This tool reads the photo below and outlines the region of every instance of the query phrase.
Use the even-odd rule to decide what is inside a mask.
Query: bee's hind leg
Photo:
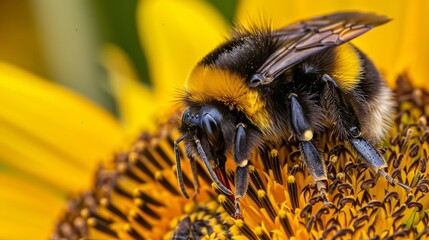
[[[411,189],[409,186],[397,180],[392,178],[389,174],[381,169],[387,167],[387,163],[377,150],[366,140],[360,137],[350,138],[349,140],[351,144],[358,154],[364,161],[372,170],[380,175],[388,181],[392,186],[398,185],[402,187],[407,191],[410,191]]]
[[[325,203],[328,203],[326,188],[324,182],[322,181],[327,180],[327,174],[325,165],[323,160],[319,152],[316,148],[311,141],[313,137],[313,133],[303,112],[302,107],[298,101],[296,93],[289,96],[291,105],[291,119],[293,128],[296,136],[300,142],[300,151],[302,156],[311,176],[316,183],[317,188],[319,192]]]

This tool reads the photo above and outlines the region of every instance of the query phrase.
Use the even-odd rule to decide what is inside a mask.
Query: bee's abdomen
[[[347,43],[338,47],[329,49],[309,57],[288,71],[270,84],[260,89],[261,94],[267,103],[268,112],[273,124],[269,129],[271,138],[276,135],[280,135],[287,139],[294,134],[290,122],[291,118],[289,97],[292,93],[297,95],[306,117],[313,131],[317,134],[328,129],[342,141],[355,136],[354,129],[359,129],[363,137],[372,142],[379,142],[389,130],[393,110],[392,95],[377,70],[368,58],[352,45]],[[331,82],[326,82],[325,76],[331,77]]]
[[[359,53],[363,70],[361,81],[359,82],[358,89],[362,92],[357,94],[363,103],[364,103],[365,115],[360,116],[360,119],[362,127],[362,133],[369,141],[378,142],[387,134],[391,127],[393,122],[394,108],[393,93],[387,86],[382,76],[371,61],[363,53],[359,51]]]

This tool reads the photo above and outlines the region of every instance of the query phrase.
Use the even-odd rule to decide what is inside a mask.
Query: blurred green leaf
[[[237,4],[237,0],[208,0],[208,2],[209,2],[220,11],[223,16],[227,19],[229,23],[232,23],[234,19]]]
[[[140,44],[136,24],[136,7],[138,3],[138,0],[117,1],[115,0],[94,0],[93,3],[105,42],[114,43],[123,49],[131,59],[134,65],[136,71],[142,81],[146,83],[150,82],[147,64],[143,50]]]

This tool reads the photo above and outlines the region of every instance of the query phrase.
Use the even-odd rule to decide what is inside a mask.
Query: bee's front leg
[[[242,122],[237,125],[234,146],[234,161],[237,166],[235,172],[235,211],[234,218],[242,218],[240,207],[240,201],[239,199],[244,197],[247,191],[248,187],[248,181],[249,175],[248,171],[249,161],[249,156],[251,151],[251,147],[248,143],[249,136],[246,132],[246,127]]]

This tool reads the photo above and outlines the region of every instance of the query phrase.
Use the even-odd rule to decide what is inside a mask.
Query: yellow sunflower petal
[[[11,175],[6,172],[0,170],[0,181],[1,185],[0,192],[0,239],[47,239],[52,228],[56,218],[63,207],[64,199],[47,188],[35,183],[35,182],[21,176]]]
[[[159,107],[159,111],[170,105],[175,98],[175,93],[178,89],[182,89],[184,81],[192,67],[206,54],[220,43],[226,35],[226,26],[221,16],[211,6],[204,2],[200,1],[191,1],[145,0],[140,2],[138,9],[138,24],[140,36],[144,50],[148,58],[150,73],[157,101],[155,104]]]
[[[428,16],[429,8],[429,2],[425,1],[407,1],[407,6],[405,12],[406,17],[404,21],[404,32],[398,37],[402,39],[397,59],[398,61],[397,69],[401,71],[405,70],[410,73],[411,80],[413,79],[416,86],[427,88],[427,75],[428,77],[427,65],[429,62],[429,14]]]
[[[0,115],[0,159],[8,165],[45,180],[65,190],[74,190],[79,189],[91,178],[91,173],[98,161],[119,146],[122,136],[121,128],[112,116],[87,100],[65,89],[61,88],[23,70],[8,64],[0,62],[0,100],[1,104]]]
[[[154,94],[150,88],[140,83],[130,60],[124,51],[114,45],[109,44],[104,47],[102,56],[102,60],[109,74],[109,76],[115,96],[117,101],[124,127],[126,128],[128,134],[131,135],[141,132],[143,130],[154,130],[156,121],[153,118],[157,109],[155,106]]]
[[[308,0],[300,1],[263,1],[252,0],[248,1],[240,1],[239,10],[237,16],[238,21],[247,23],[249,19],[262,19],[263,23],[271,20],[273,27],[279,27],[306,18],[338,11],[350,10],[359,11],[367,11],[385,15],[393,19],[393,21],[368,33],[352,41],[367,54],[383,72],[390,84],[393,84],[397,75],[405,70],[411,73],[413,79],[427,79],[423,76],[427,75],[426,64],[429,59],[429,47],[427,43],[429,40],[429,33],[428,29],[429,21],[429,17],[427,13],[429,10],[429,4],[425,1],[404,1],[396,0],[387,2],[366,0],[360,1],[345,1],[337,0],[315,1]],[[423,86],[423,83],[418,83],[419,86]]]

